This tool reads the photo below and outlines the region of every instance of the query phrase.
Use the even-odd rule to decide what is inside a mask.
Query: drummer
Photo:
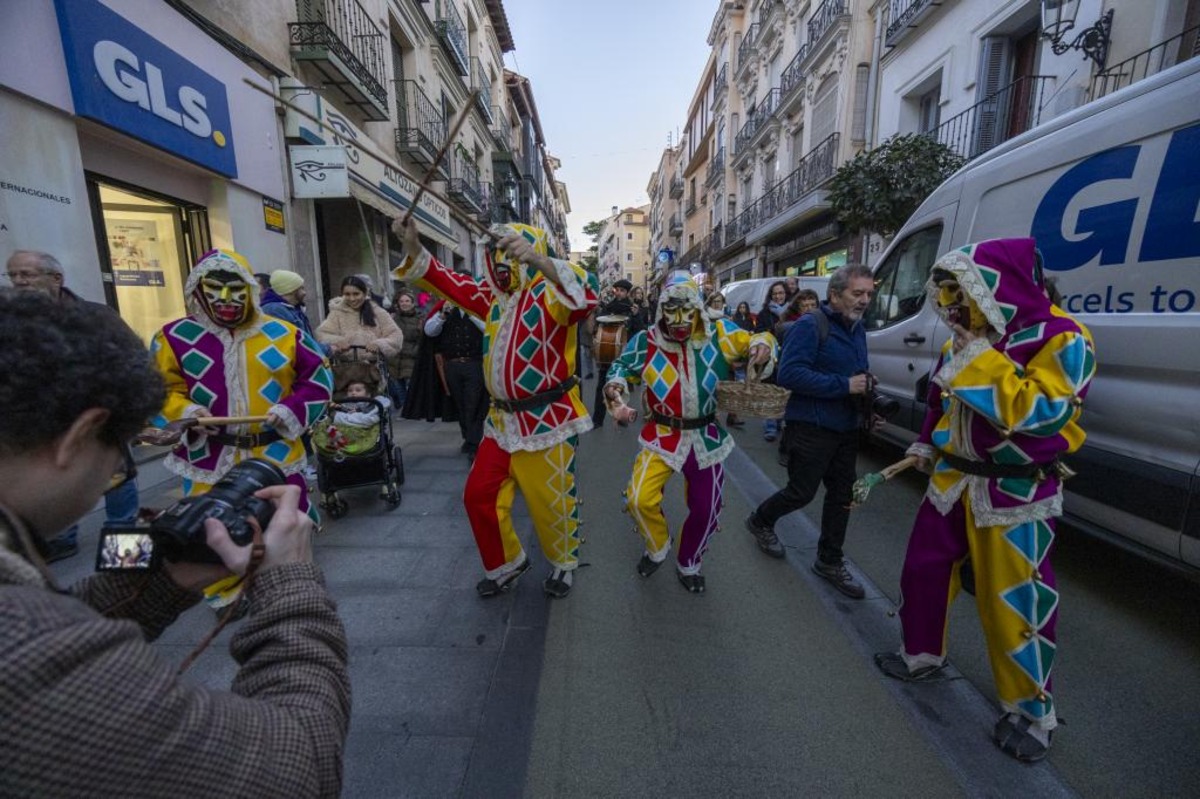
[[[595,313],[595,319],[606,316],[615,316],[624,317],[627,330],[626,341],[645,326],[640,322],[644,315],[638,312],[643,310],[635,307],[629,296],[633,286],[629,280],[621,279],[612,284],[613,297],[608,301],[597,306]],[[603,387],[611,363],[600,362],[601,355],[598,351],[594,354],[597,359],[597,382],[593,402],[592,420],[595,428],[602,427],[606,414],[606,408],[603,396]]]

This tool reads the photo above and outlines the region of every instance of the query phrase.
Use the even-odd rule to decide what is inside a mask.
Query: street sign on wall
[[[292,189],[292,196],[296,198],[329,198],[350,197],[349,180],[346,149],[339,145],[290,145],[288,149]]]

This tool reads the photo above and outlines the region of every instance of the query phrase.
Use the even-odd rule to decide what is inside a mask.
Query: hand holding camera
[[[275,485],[256,491],[254,497],[272,503],[274,512],[263,534],[266,551],[261,568],[291,563],[312,561],[311,537],[314,527],[310,518],[299,510],[300,488],[290,485]],[[225,526],[217,518],[211,517],[203,522],[208,548],[218,555],[229,570],[240,575],[244,574],[249,564],[251,553],[251,547],[237,544]]]

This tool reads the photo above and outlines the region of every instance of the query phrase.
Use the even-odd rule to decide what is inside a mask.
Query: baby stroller
[[[400,503],[404,474],[401,447],[393,444],[390,406],[377,398],[387,395],[388,377],[385,359],[361,346],[352,346],[345,352],[333,357],[334,401],[329,410],[312,428],[312,440],[316,455],[317,485],[321,495],[320,506],[334,518],[340,518],[346,514],[349,505],[337,494],[344,489],[378,485],[384,487],[383,499],[393,508]],[[369,413],[372,407],[375,411],[374,420],[365,426],[337,423],[338,410],[352,410]],[[355,381],[367,384],[371,398],[346,399],[346,387]]]

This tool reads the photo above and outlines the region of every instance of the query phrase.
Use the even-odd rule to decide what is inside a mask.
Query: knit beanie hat
[[[304,279],[298,274],[288,270],[280,269],[272,272],[270,276],[270,284],[272,289],[281,296],[286,296],[304,285]]]

